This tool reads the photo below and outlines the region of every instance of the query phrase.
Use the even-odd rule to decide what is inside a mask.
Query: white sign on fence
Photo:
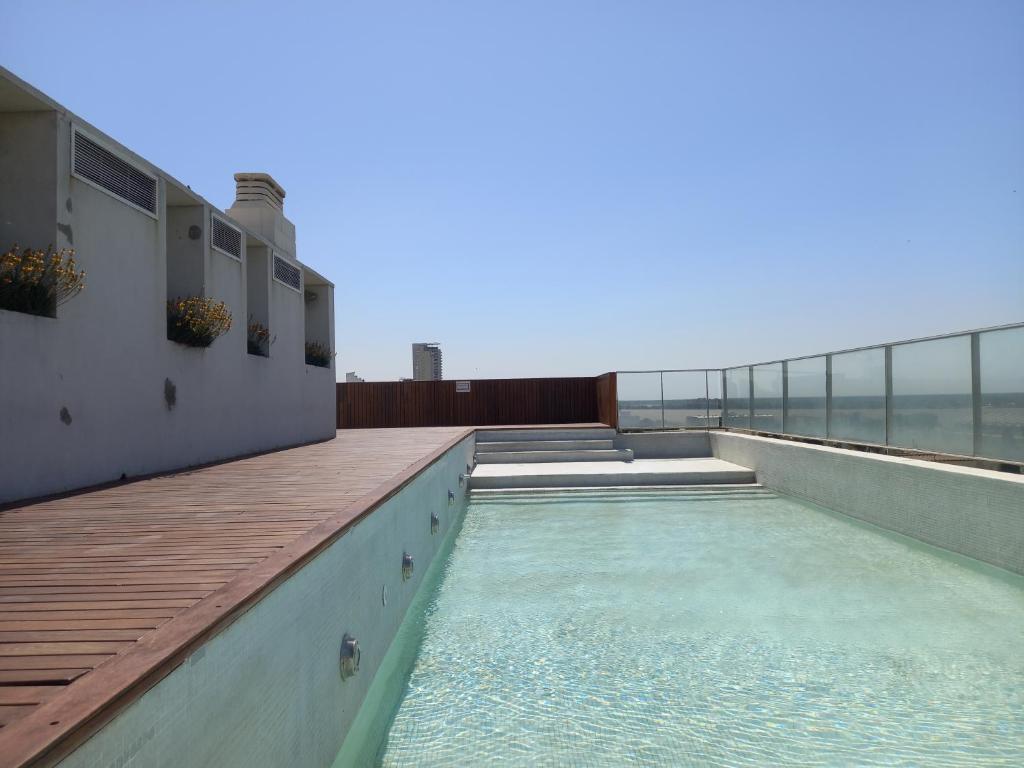
[[[456,381],[456,393],[469,393],[471,390],[471,382],[467,380],[461,381]]]

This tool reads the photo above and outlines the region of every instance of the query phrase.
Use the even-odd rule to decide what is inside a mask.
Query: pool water
[[[758,488],[730,490],[623,491],[473,496],[455,546],[401,634],[392,650],[407,661],[401,675],[391,675],[391,698],[381,696],[357,745],[347,744],[345,763],[393,766],[523,766],[1024,765],[1024,579]]]

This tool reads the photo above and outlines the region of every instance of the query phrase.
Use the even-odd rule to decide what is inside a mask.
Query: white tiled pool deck
[[[471,488],[476,489],[523,488],[646,486],[730,484],[747,484],[756,482],[754,470],[715,458],[684,458],[680,459],[641,459],[630,462],[577,462],[510,464],[484,464],[476,466],[471,477]]]

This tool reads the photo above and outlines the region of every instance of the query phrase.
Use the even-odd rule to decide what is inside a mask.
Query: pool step
[[[675,486],[669,485],[623,486],[613,489],[638,498],[659,498],[720,499],[725,498],[735,500],[778,498],[776,493],[756,483],[751,484],[731,483],[730,484],[688,485]],[[562,498],[587,500],[608,498],[609,488],[591,487],[521,488],[472,489],[473,498],[493,501],[526,502],[541,502],[546,499],[557,499]]]
[[[476,464],[536,464],[586,462],[629,462],[633,460],[632,449],[615,449],[614,444],[615,430],[608,428],[582,428],[561,427],[549,429],[530,429],[486,430],[479,431],[476,436]]]
[[[475,447],[478,454],[493,452],[535,451],[590,450],[612,450],[615,442],[611,439],[544,440],[501,441],[484,442],[478,439]]]
[[[530,429],[479,430],[476,434],[477,443],[536,441],[546,442],[555,441],[603,440],[611,440],[615,438],[617,432],[611,428],[602,428],[588,427],[574,428],[568,425],[564,428]]]
[[[474,470],[470,479],[470,489],[553,488],[592,488],[622,486],[671,486],[751,484],[757,481],[753,470],[714,458],[692,458],[688,459],[652,459],[629,462],[588,462],[496,464],[481,463]]]
[[[571,450],[546,448],[537,450],[515,451],[495,451],[479,453],[475,457],[478,464],[516,463],[546,463],[611,461],[628,462],[633,460],[633,453],[631,449],[597,449]]]

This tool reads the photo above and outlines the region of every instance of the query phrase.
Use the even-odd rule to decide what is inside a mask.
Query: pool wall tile
[[[331,766],[380,665],[433,558],[441,551],[448,532],[463,516],[468,496],[457,477],[473,459],[474,438],[470,435],[202,647],[60,763],[61,768],[111,768],[130,765],[154,767],[213,766],[220,768],[250,768],[254,766]],[[358,639],[361,652],[360,671],[342,681],[339,666],[341,638],[347,631]],[[403,582],[401,564],[404,550],[415,556],[413,577]],[[439,513],[439,532],[431,535],[430,512]],[[387,605],[382,605],[382,588],[387,585]],[[449,506],[448,491],[455,491],[455,502]]]
[[[712,432],[711,445],[715,457],[755,470],[759,484],[795,496],[916,539],[1024,575],[1024,476],[806,444],[742,434]]]
[[[636,459],[665,458],[694,458],[711,456],[709,432],[700,430],[693,431],[680,431],[636,433],[621,433],[614,438],[615,448],[628,448],[632,450]]]

